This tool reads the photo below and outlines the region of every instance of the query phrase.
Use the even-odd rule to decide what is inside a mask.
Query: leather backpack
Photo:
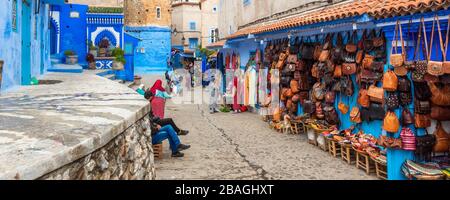
[[[450,107],[443,107],[435,105],[433,105],[431,109],[431,118],[435,120],[442,121],[450,121]]]
[[[394,112],[388,111],[390,112],[387,112],[386,116],[384,119],[383,125],[383,129],[387,131],[387,132],[396,133],[398,132],[400,127],[400,123],[398,118]]]
[[[435,83],[428,83],[431,93],[431,99],[430,99],[433,104],[441,106],[450,106],[450,85],[446,84],[444,87],[440,88],[437,87]]]
[[[387,91],[391,91],[392,92],[397,90],[398,86],[398,79],[396,75],[393,71],[390,70],[384,74],[383,79],[383,89]]]
[[[404,108],[402,112],[402,123],[403,125],[407,125],[414,124],[415,123],[414,118],[412,114],[408,108]]]
[[[370,105],[370,97],[368,95],[368,91],[366,90],[367,89],[361,88],[358,95],[358,104],[362,106],[363,107],[368,108]]]
[[[426,134],[428,135],[420,136],[416,137],[416,147],[415,156],[417,160],[426,161],[431,161],[431,156],[433,149],[434,145],[436,144],[436,140],[434,135],[430,135]]]
[[[393,111],[399,107],[399,99],[397,93],[388,93],[386,100],[386,103],[388,110]]]
[[[415,127],[418,128],[427,128],[431,126],[431,122],[430,117],[429,115],[425,115],[419,114],[416,113],[414,118],[415,120]]]
[[[415,113],[425,115],[427,115],[431,113],[431,105],[429,101],[425,101],[415,100],[414,106],[415,112]]]
[[[350,113],[350,118],[351,122],[358,124],[362,122],[361,115],[359,107],[355,106],[356,107],[353,107]]]
[[[411,90],[411,81],[406,77],[398,77],[398,91],[403,92],[410,92]]]
[[[305,100],[302,105],[303,105],[303,109],[304,113],[311,114],[313,114],[315,111],[316,110],[315,105],[311,100]]]
[[[443,129],[442,124],[439,120],[436,126],[436,130],[434,133],[434,135],[436,139],[436,143],[433,148],[433,151],[436,153],[440,153],[449,152],[449,139],[450,137],[448,133]]]
[[[371,103],[368,110],[369,111],[370,121],[379,120],[383,120],[385,118],[386,114],[386,113],[382,104],[375,103]]]

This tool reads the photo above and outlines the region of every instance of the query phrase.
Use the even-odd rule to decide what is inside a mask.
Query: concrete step
[[[102,77],[104,77],[111,80],[116,80],[115,74],[108,74],[104,76]]]
[[[46,71],[53,72],[70,73],[82,73],[83,71],[83,67],[77,64],[73,65],[61,64],[52,64],[52,66]]]

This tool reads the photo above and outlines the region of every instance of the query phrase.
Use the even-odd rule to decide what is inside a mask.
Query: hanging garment
[[[258,79],[256,70],[253,66],[250,70],[249,76],[249,105],[254,106],[257,104],[257,98],[258,96],[257,91],[258,93],[257,87],[257,83]]]
[[[235,77],[233,79],[233,87],[232,91],[233,97],[233,110],[236,111],[240,109],[240,107],[238,101],[239,100],[238,95],[238,79],[239,78]]]

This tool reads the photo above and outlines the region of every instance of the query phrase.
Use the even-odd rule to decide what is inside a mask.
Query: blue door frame
[[[29,1],[22,2],[21,27],[22,27],[21,31],[22,41],[22,48],[21,69],[21,81],[22,85],[29,85],[31,81],[31,27],[31,8],[32,2],[28,0]]]

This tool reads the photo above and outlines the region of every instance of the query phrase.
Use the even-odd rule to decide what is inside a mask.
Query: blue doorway
[[[58,34],[58,30],[55,22],[52,20],[50,23],[50,54],[53,55],[57,53],[57,46]]]
[[[30,29],[31,23],[31,1],[29,0],[25,0],[23,1],[22,2],[22,7],[21,24],[22,22],[21,28],[22,44],[21,73],[21,81],[22,85],[30,85],[31,79],[31,27]]]

